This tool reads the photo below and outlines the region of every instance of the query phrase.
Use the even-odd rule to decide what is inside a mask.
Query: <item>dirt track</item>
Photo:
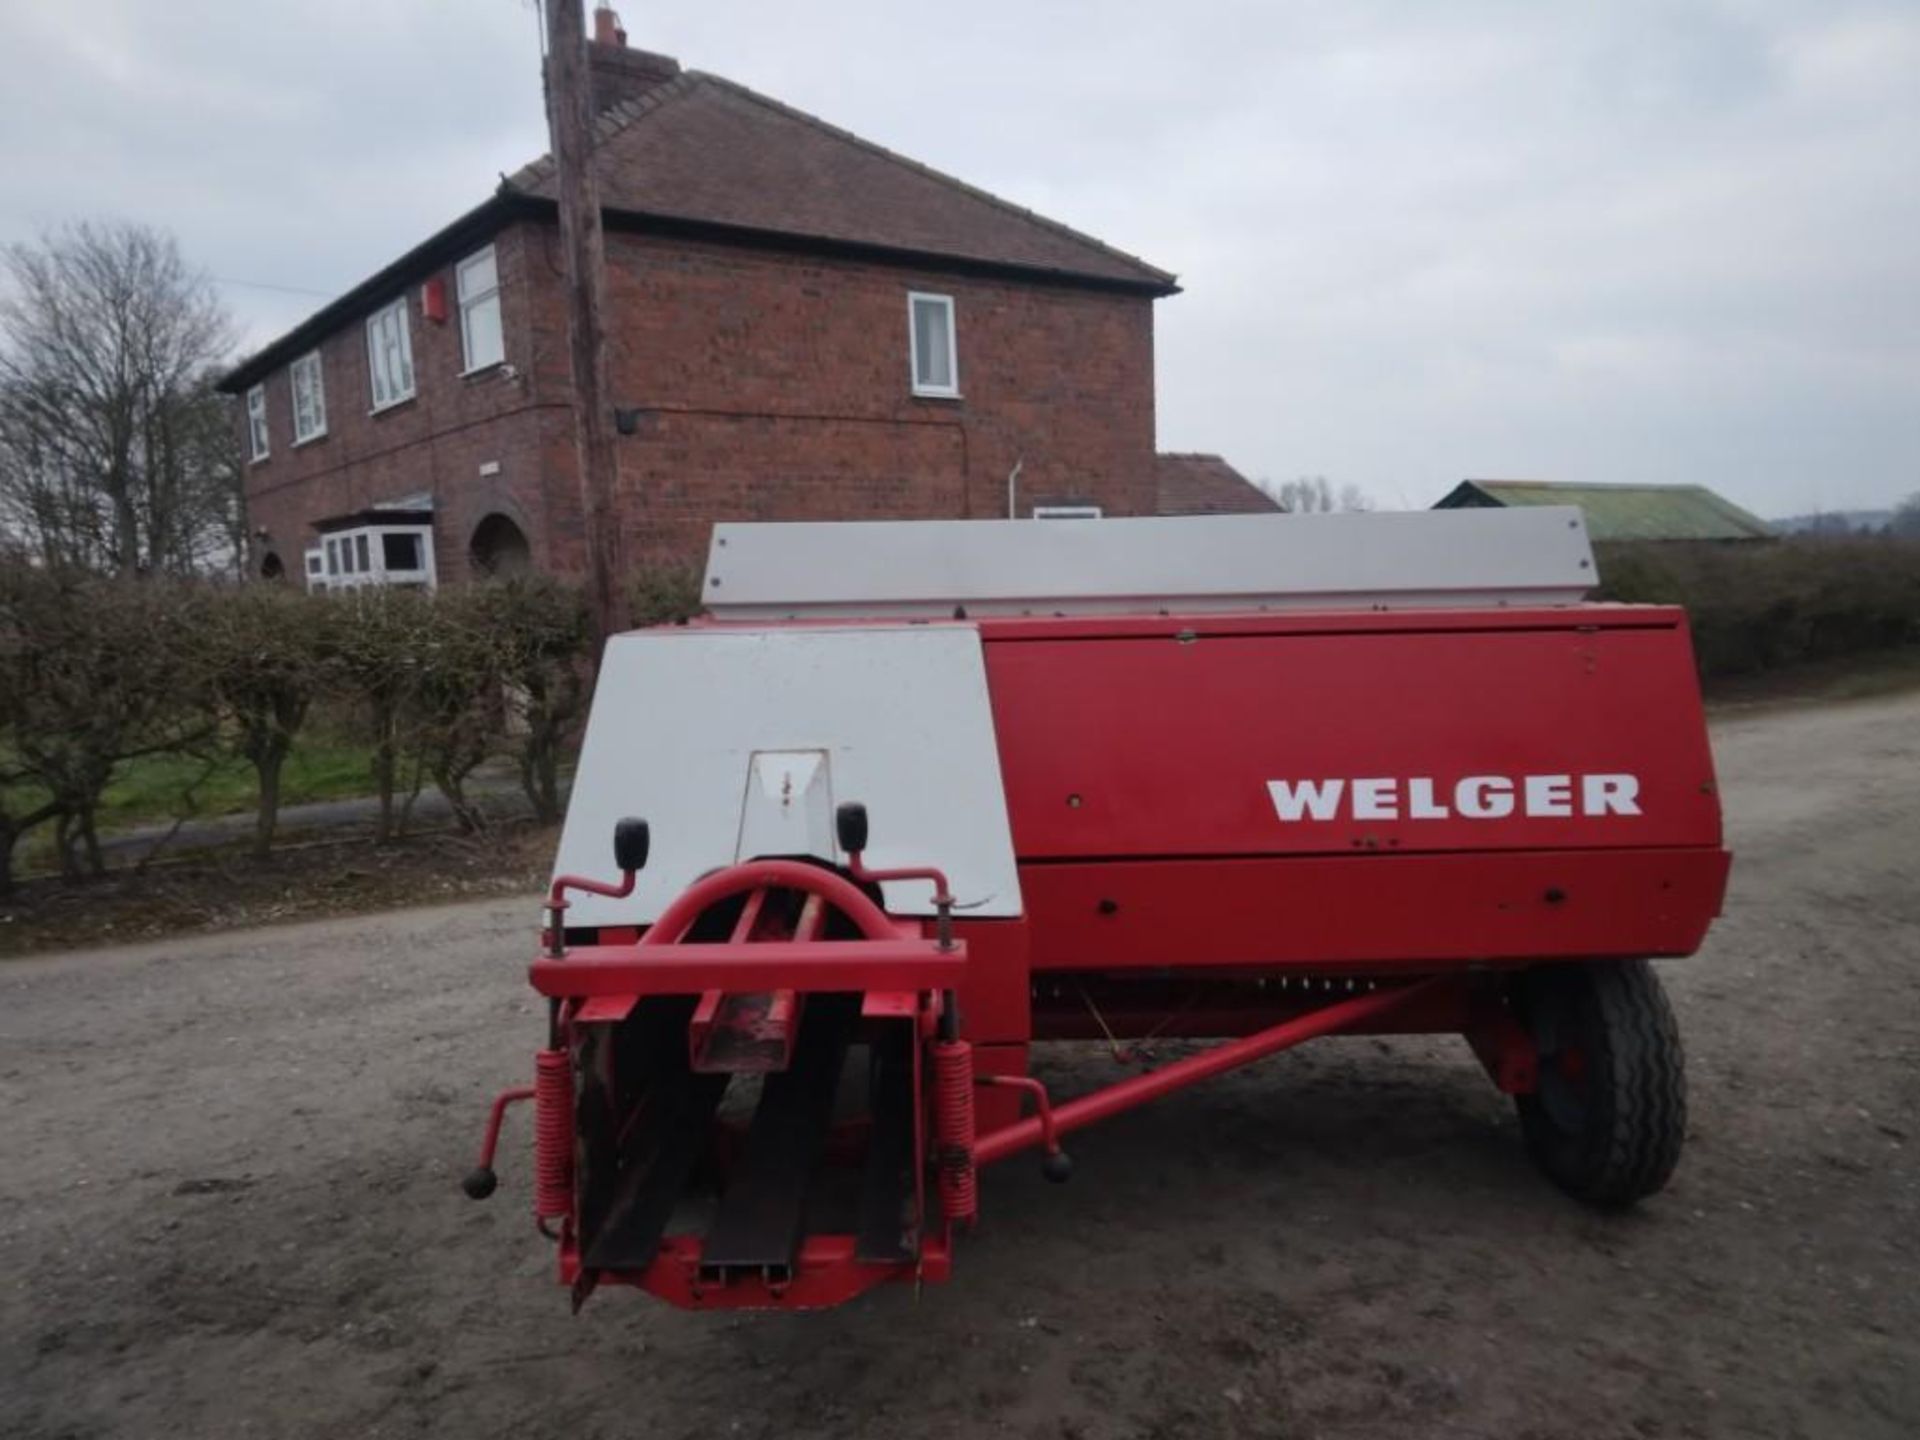
[[[1328,1041],[1086,1133],[1074,1183],[1056,1190],[1018,1164],[986,1182],[984,1230],[965,1244],[955,1283],[916,1298],[903,1286],[823,1316],[735,1318],[676,1313],[624,1294],[604,1294],[573,1320],[524,1215],[524,1169],[484,1208],[458,1195],[487,1092],[516,1076],[540,1024],[520,975],[533,906],[495,902],[5,964],[0,992],[0,1435],[59,1436],[780,1436],[1902,1436],[1920,1432],[1920,696],[1721,719],[1715,739],[1737,858],[1730,910],[1701,959],[1664,968],[1690,1048],[1694,1132],[1672,1188],[1624,1219],[1586,1214],[1530,1172],[1509,1113],[1458,1042]],[[1094,1082],[1110,1062],[1084,1051],[1046,1069],[1065,1089]]]

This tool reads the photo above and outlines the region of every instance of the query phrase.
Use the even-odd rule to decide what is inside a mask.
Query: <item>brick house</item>
[[[596,158],[607,225],[610,363],[619,433],[619,507],[628,559],[700,555],[713,520],[1002,516],[1155,513],[1153,301],[1178,290],[1169,274],[730,82],[630,47],[604,8],[589,49],[599,119]],[[435,583],[524,563],[567,573],[584,567],[553,168],[545,157],[503,180],[493,196],[239,365],[221,386],[243,400],[249,516],[258,574],[305,573],[310,584]]]

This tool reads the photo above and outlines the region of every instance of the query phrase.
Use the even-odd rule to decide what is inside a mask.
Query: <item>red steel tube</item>
[[[1019,1075],[981,1075],[974,1078],[975,1085],[1019,1089],[1033,1096],[1036,1104],[1036,1117],[1041,1125],[1041,1147],[1050,1155],[1059,1153],[1058,1132],[1050,1096],[1044,1084],[1033,1076]]]
[[[493,1167],[506,1110],[509,1105],[534,1098],[537,1090],[533,1087],[517,1087],[501,1091],[493,1100],[485,1130],[477,1164],[478,1169],[489,1170]]]
[[[590,877],[567,875],[556,876],[551,885],[549,895],[549,909],[567,909],[564,897],[568,890],[583,892],[616,899],[625,899],[634,892],[638,871],[622,871],[622,880],[616,883],[597,880]]]
[[[1053,1129],[1056,1136],[1099,1122],[1188,1086],[1253,1062],[1284,1049],[1370,1020],[1424,995],[1453,977],[1437,977],[1400,988],[1382,990],[1345,1000],[1109,1086],[1054,1107]],[[973,1148],[976,1166],[985,1166],[1045,1142],[1046,1126],[1038,1114],[981,1138]]]
[[[867,868],[864,863],[864,852],[854,852],[848,856],[848,869],[855,879],[865,882],[879,883],[887,882],[924,881],[934,886],[936,903],[952,903],[952,896],[948,879],[942,870],[932,867],[906,867],[876,870]]]
[[[792,889],[819,896],[858,927],[865,939],[899,939],[898,930],[862,891],[839,874],[814,865],[784,860],[759,860],[736,865],[702,877],[674,900],[639,942],[642,947],[677,943],[708,908],[721,901],[761,887]]]

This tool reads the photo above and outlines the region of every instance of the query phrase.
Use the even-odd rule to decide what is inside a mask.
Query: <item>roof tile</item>
[[[1175,277],[1094,239],[720,77],[689,70],[600,116],[595,163],[606,209],[804,237],[878,246],[1172,290]],[[505,188],[552,199],[556,184],[551,158],[543,156],[507,179]]]
[[[1278,512],[1281,508],[1272,496],[1240,474],[1219,455],[1175,452],[1156,455],[1158,494],[1156,513],[1161,516],[1224,515]]]

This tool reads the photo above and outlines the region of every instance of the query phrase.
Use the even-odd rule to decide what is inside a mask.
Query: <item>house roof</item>
[[[1700,485],[1580,484],[1542,481],[1466,480],[1442,499],[1434,508],[1457,508],[1478,506],[1577,505],[1584,509],[1590,538],[1601,541],[1648,540],[1753,540],[1774,538],[1775,532],[1767,523],[1705,487]]]
[[[1277,512],[1282,508],[1273,497],[1242,475],[1217,454],[1173,452],[1156,455],[1157,502],[1155,513],[1160,516],[1218,515]]]
[[[597,122],[595,159],[604,208],[629,214],[693,221],[791,237],[847,242],[926,256],[985,262],[1048,275],[1110,282],[1162,295],[1178,289],[1172,275],[1100,242],[719,76],[690,70],[602,112]],[[553,200],[557,185],[553,159],[545,155],[504,180],[503,189]]]
[[[718,76],[688,70],[602,111],[596,123],[595,163],[609,228],[658,232],[1159,296],[1177,293],[1176,277],[1089,237]],[[229,394],[245,389],[346,323],[378,306],[428,268],[453,258],[513,217],[553,215],[557,185],[552,157],[546,155],[502,179],[494,195],[237,366],[219,384]]]

